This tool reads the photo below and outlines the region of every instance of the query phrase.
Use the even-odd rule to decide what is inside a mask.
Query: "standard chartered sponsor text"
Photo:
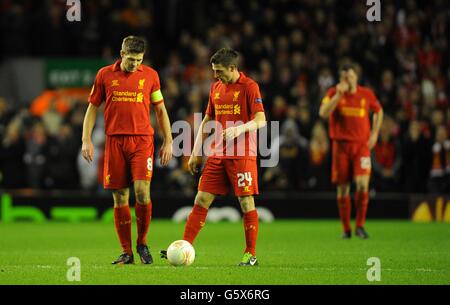
[[[143,94],[139,92],[139,93],[132,91],[113,91],[111,101],[116,102],[139,102],[137,103],[143,102]]]

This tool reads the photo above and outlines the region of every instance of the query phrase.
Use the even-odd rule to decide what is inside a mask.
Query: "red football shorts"
[[[230,159],[209,157],[207,160],[200,179],[198,189],[200,191],[211,193],[215,195],[224,195],[228,194],[230,185],[231,185],[236,196],[259,195],[258,186],[257,165],[256,160],[248,159]]]
[[[352,170],[353,177],[360,176],[370,176],[371,170],[371,164],[370,151],[366,142],[335,141],[332,144],[332,182],[336,184],[344,184],[350,182],[350,175]]]
[[[154,151],[153,140],[153,136],[133,135],[115,135],[106,137],[104,167],[104,189],[117,189],[129,187],[131,183],[137,180],[143,180],[150,181],[152,176],[153,166],[153,155]]]

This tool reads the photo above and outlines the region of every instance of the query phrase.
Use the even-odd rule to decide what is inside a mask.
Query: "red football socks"
[[[183,240],[185,240],[192,244],[200,231],[205,224],[206,216],[207,218],[208,209],[204,208],[197,204],[195,204],[187,220],[183,237]]]
[[[337,200],[339,212],[339,214],[343,228],[344,232],[348,232],[351,231],[351,226],[350,222],[351,216],[351,200],[350,196],[344,196],[342,197],[338,197]]]
[[[368,192],[356,192],[355,195],[356,215],[356,226],[359,227],[364,227],[368,206],[369,197]]]
[[[124,206],[114,207],[114,219],[116,231],[118,235],[123,252],[125,252],[131,255],[132,254],[131,239],[131,216],[130,209],[128,205]]]
[[[258,232],[258,217],[257,210],[253,210],[243,214],[244,215],[243,220],[244,226],[246,243],[246,247],[245,252],[249,252],[254,256],[256,256],[256,244]]]
[[[147,204],[141,204],[137,202],[136,201],[135,211],[137,227],[138,236],[137,241],[137,245],[141,245],[142,244],[146,245],[147,243],[146,236],[147,238],[148,229],[150,224],[152,213],[152,203],[151,201]]]

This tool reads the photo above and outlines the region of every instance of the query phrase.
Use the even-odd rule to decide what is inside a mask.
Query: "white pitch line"
[[[296,270],[308,272],[314,271],[319,272],[324,272],[337,271],[348,272],[353,270],[357,270],[363,272],[368,271],[363,268],[352,269],[344,268],[332,268],[298,267],[272,267],[265,267],[264,269],[291,270],[295,269]],[[149,266],[148,269],[159,269],[163,270],[167,269],[176,270],[188,270],[192,269],[197,270],[215,270],[219,269],[230,270],[241,270],[232,266],[218,266],[210,267],[200,266],[178,267],[168,265],[166,266]],[[0,267],[5,271],[9,269],[25,269],[29,268],[46,269],[67,269],[67,266],[63,265],[59,266],[51,265],[4,265]],[[447,269],[415,268],[416,269],[402,269],[382,268],[382,271],[395,272],[400,272],[437,273],[446,273],[450,271]],[[118,266],[100,265],[82,265],[82,268],[86,270],[93,269],[109,270],[113,271],[113,270],[127,267],[122,265]],[[134,267],[142,266],[144,271],[144,265],[135,264]]]

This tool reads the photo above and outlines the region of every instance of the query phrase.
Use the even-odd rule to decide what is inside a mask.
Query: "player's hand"
[[[240,135],[243,131],[241,125],[240,126],[227,128],[223,132],[223,139],[226,141],[232,140]]]
[[[198,172],[198,168],[202,161],[202,157],[201,156],[197,156],[191,155],[190,159],[189,157],[188,166],[189,172],[193,175]]]
[[[163,143],[162,147],[159,153],[160,161],[161,165],[163,166],[167,166],[169,162],[172,158],[172,142],[168,143]]]
[[[82,148],[81,150],[83,158],[89,163],[90,163],[93,161],[94,151],[94,147],[91,141],[83,141],[82,144]]]
[[[349,84],[347,82],[343,81],[341,81],[336,87],[337,93],[341,95],[342,95],[349,90]]]
[[[378,138],[378,134],[372,133],[371,133],[370,137],[367,144],[368,144],[369,150],[373,149],[375,146],[377,142]]]

